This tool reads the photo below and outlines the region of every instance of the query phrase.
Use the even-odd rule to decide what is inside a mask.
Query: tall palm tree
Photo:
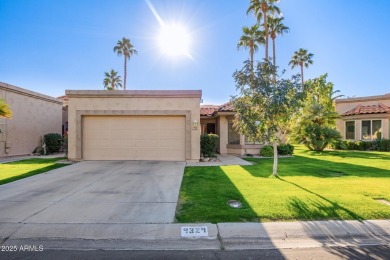
[[[249,48],[250,55],[251,67],[252,73],[254,69],[253,67],[254,61],[254,52],[258,51],[258,46],[265,43],[264,36],[264,32],[259,30],[259,26],[260,25],[256,24],[251,27],[244,27],[242,28],[243,34],[240,38],[238,43],[237,46],[238,49],[242,48],[246,49]]]
[[[5,118],[9,119],[12,118],[12,112],[9,107],[9,106],[4,100],[0,99],[0,118]]]
[[[268,17],[268,23],[269,33],[272,40],[273,56],[273,65],[276,66],[276,45],[275,47],[276,37],[279,35],[284,35],[284,34],[289,32],[289,27],[285,26],[283,23],[284,19],[283,17],[277,18],[278,17],[274,18],[273,16],[269,16],[271,17]]]
[[[124,90],[126,90],[127,67],[127,59],[131,60],[130,59],[132,55],[138,54],[137,50],[136,50],[132,44],[131,45],[130,39],[123,37],[122,40],[119,40],[113,50],[119,56],[124,56]]]
[[[292,69],[298,66],[299,66],[301,70],[302,88],[304,85],[304,80],[303,67],[308,68],[309,65],[313,64],[313,62],[312,57],[315,56],[311,53],[309,53],[307,49],[300,48],[298,51],[295,51],[293,56],[292,57],[290,62],[288,63],[290,64]]]
[[[103,81],[104,87],[105,89],[110,90],[114,90],[119,88],[122,87],[122,82],[120,78],[120,76],[116,75],[119,73],[111,69],[111,71],[109,72],[105,72],[105,77]]]
[[[260,23],[263,19],[263,23],[265,32],[265,58],[267,61],[269,57],[268,54],[268,44],[269,40],[268,25],[268,15],[270,12],[275,13],[280,13],[280,9],[275,5],[280,1],[278,0],[250,0],[250,4],[247,10],[247,14],[252,13],[256,16],[257,22]]]

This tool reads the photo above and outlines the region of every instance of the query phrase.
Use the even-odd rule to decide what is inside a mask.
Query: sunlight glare
[[[170,56],[179,56],[184,55],[190,57],[189,50],[190,38],[188,32],[181,25],[175,24],[166,24],[161,27],[161,29],[158,40],[161,50],[166,54]]]

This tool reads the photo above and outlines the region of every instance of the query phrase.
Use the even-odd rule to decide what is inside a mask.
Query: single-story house
[[[336,127],[341,134],[344,140],[360,140],[367,141],[374,140],[378,138],[390,139],[390,93],[384,95],[361,97],[353,98],[337,99],[335,100],[336,106],[336,110],[342,118],[336,120]]]
[[[0,98],[4,100],[9,105],[13,115],[12,119],[0,118],[0,158],[15,156],[31,155],[35,149],[41,145],[41,139],[45,134],[52,133],[57,133],[61,134],[62,114],[62,101],[55,98],[25,89],[1,82],[0,83]]]
[[[262,145],[256,141],[255,143],[250,141],[243,135],[238,133],[238,132],[233,126],[233,121],[235,113],[232,104],[229,102],[220,106],[208,105],[201,105],[200,115],[201,133],[202,134],[214,133],[219,135],[219,141],[217,149],[217,152],[221,154],[237,154],[241,155],[246,154],[259,154]]]
[[[118,91],[98,90],[67,90],[66,95],[68,99],[68,159],[73,160],[150,160],[183,161],[199,161],[200,157],[200,130],[199,132],[201,90],[163,90],[159,91],[135,90]]]

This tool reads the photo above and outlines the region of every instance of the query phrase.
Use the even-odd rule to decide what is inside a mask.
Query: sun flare
[[[164,24],[161,28],[160,33],[158,38],[159,44],[161,49],[166,55],[174,57],[181,56],[186,56],[190,57],[189,51],[190,39],[189,35],[185,28],[178,24]]]

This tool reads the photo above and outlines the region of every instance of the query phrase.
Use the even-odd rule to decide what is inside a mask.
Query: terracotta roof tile
[[[218,108],[218,111],[223,112],[234,112],[234,110],[233,106],[231,102],[228,102],[222,105]]]
[[[389,113],[390,115],[390,107],[380,103],[381,104],[375,105],[366,105],[368,106],[359,105],[353,109],[350,110],[342,114],[342,116],[358,115],[367,114],[374,114]]]
[[[202,105],[200,109],[200,115],[203,116],[212,116],[212,114],[216,111],[217,111],[219,106],[209,105]]]

